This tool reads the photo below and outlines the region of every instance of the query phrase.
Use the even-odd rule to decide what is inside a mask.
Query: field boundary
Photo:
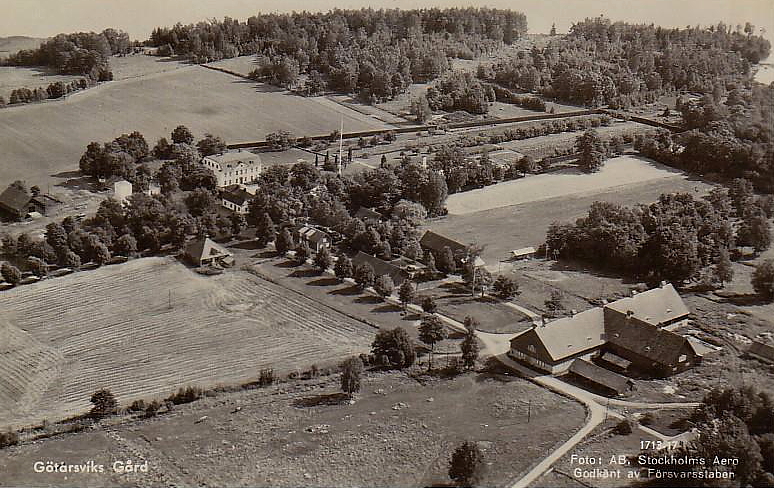
[[[337,308],[331,305],[293,289],[262,273],[252,265],[247,265],[242,267],[243,270],[263,280],[281,287],[299,296],[301,296],[327,308],[378,330],[382,328],[380,326],[368,320]]]

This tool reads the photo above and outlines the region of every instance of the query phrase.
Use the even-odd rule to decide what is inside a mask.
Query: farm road
[[[547,388],[573,398],[586,406],[588,413],[586,424],[572,437],[539,463],[508,488],[524,488],[528,486],[546,472],[550,467],[583,439],[609,416],[616,418],[624,418],[625,414],[609,408],[611,406],[627,408],[649,409],[670,408],[694,408],[700,404],[696,402],[665,403],[631,402],[603,397],[569,384],[553,376],[540,374],[516,362],[504,354],[494,356],[503,364],[528,379]],[[642,429],[660,439],[665,440],[665,436],[649,429]]]

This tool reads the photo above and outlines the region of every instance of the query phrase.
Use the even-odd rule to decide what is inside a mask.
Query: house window
[[[678,361],[679,362],[685,362],[687,360],[687,356],[685,355],[680,355]]]
[[[536,353],[536,349],[534,345],[532,344],[531,343],[528,347],[528,349],[529,351],[534,353],[535,351]]]

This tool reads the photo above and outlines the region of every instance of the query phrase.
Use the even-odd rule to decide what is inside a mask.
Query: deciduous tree
[[[442,321],[438,316],[432,315],[427,315],[422,320],[418,329],[419,333],[419,339],[424,343],[430,346],[430,358],[428,364],[428,371],[432,370],[432,359],[433,357],[435,344],[448,337]]]
[[[467,441],[455,449],[450,459],[448,474],[451,479],[461,486],[473,486],[481,480],[484,466],[483,454],[479,448],[474,442]]]
[[[342,391],[352,398],[353,394],[360,391],[361,383],[361,379],[364,369],[362,361],[359,357],[355,356],[346,360],[340,365],[341,373],[340,379]]]

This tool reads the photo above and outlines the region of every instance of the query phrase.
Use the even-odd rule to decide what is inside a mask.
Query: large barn
[[[689,311],[671,284],[664,284],[657,288],[564,318],[544,324],[523,332],[512,339],[509,356],[542,370],[555,374],[566,372],[575,359],[588,359],[600,357],[622,370],[630,369],[658,376],[665,376],[679,372],[700,361],[705,351],[698,348],[688,339],[670,330],[688,321]]]

